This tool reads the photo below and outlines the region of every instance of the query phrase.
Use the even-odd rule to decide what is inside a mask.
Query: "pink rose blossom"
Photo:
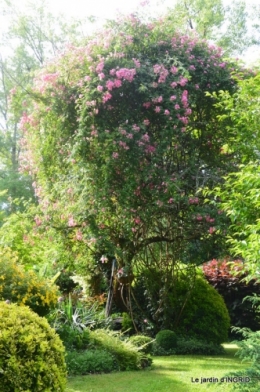
[[[178,85],[177,84],[176,82],[172,82],[170,86],[173,88],[174,88]]]
[[[146,146],[145,151],[147,153],[154,153],[156,149],[155,148],[155,147],[151,145],[147,145],[149,146]]]
[[[112,95],[108,92],[106,92],[103,96],[102,100],[103,102],[104,103],[111,99],[112,97]]]
[[[146,142],[149,142],[150,138],[148,134],[146,133],[142,136],[142,140]]]
[[[114,82],[112,80],[108,80],[106,83],[106,86],[108,90],[112,90],[114,86]]]
[[[105,78],[105,74],[101,72],[101,73],[98,74],[99,79],[101,80]]]
[[[122,81],[118,79],[115,79],[114,82],[114,87],[118,88],[122,86]]]
[[[187,84],[188,80],[187,78],[183,77],[181,77],[179,81],[179,83],[181,86],[185,86]]]
[[[178,68],[174,66],[172,66],[170,70],[173,74],[176,74],[178,72]]]

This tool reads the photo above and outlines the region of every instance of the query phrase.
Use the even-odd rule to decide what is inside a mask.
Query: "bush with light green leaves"
[[[40,317],[27,307],[14,304],[8,304],[4,302],[0,302],[0,392],[64,392],[66,383],[66,366],[64,356],[65,350],[60,339],[53,329],[49,325],[46,319]]]

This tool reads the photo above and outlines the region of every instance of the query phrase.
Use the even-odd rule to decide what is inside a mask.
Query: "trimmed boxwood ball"
[[[181,315],[179,322],[175,329],[176,333],[186,336],[195,338],[210,343],[219,344],[227,341],[230,324],[230,319],[226,305],[221,295],[202,277],[198,275],[195,280],[194,284]],[[187,297],[187,280],[181,278],[176,284],[177,297],[179,301],[181,305]],[[177,309],[178,305],[173,303],[173,309]]]
[[[166,350],[168,350],[173,349],[177,347],[177,338],[176,333],[170,330],[162,330],[158,332],[156,336],[156,343],[161,347]]]
[[[8,304],[4,302],[0,302],[0,392],[64,392],[66,383],[66,366],[64,356],[64,348],[60,339],[53,329],[49,325],[46,319],[40,317],[26,306],[19,306],[15,304]]]
[[[141,318],[151,319],[156,331],[167,329],[174,331],[179,336],[198,339],[208,343],[219,344],[228,340],[228,333],[230,325],[230,319],[228,311],[223,298],[206,280],[199,272],[196,276],[190,276],[184,273],[179,276],[174,276],[170,282],[167,291],[167,305],[162,310],[160,318],[158,315],[158,305],[162,296],[161,284],[163,277],[163,272],[151,268],[142,272],[142,276],[138,279],[133,288],[135,296],[139,303],[145,303],[146,307],[143,311]]]

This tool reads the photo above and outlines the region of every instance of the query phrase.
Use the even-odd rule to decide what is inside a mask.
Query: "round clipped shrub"
[[[156,343],[161,347],[166,350],[168,350],[173,349],[177,347],[177,338],[176,333],[170,330],[162,330],[158,332],[156,336]]]
[[[50,309],[55,307],[57,303],[58,293],[57,286],[52,284],[46,279],[42,277],[41,278],[32,270],[28,271],[24,269],[22,265],[19,264],[16,254],[9,249],[0,249],[0,300],[8,300],[19,304],[28,306],[40,316],[45,316],[50,310]]]
[[[228,311],[222,296],[208,283],[204,277],[198,274],[194,277],[184,273],[182,275],[174,277],[170,283],[165,294],[167,298],[167,304],[161,309],[161,313],[158,312],[158,304],[163,293],[161,289],[162,275],[161,271],[153,270],[144,270],[141,277],[135,284],[134,289],[134,293],[139,303],[145,303],[146,307],[141,315],[142,319],[146,318],[152,320],[156,331],[165,329],[174,330],[178,336],[192,337],[208,343],[219,344],[228,340],[228,333],[230,325],[230,319]]]
[[[135,336],[131,336],[129,339],[134,346],[138,347],[140,351],[145,353],[148,354],[152,352],[152,345],[153,339],[147,336],[143,335],[133,335]]]
[[[209,343],[219,344],[227,341],[230,324],[230,319],[226,305],[221,295],[201,276],[197,276],[193,284],[191,291],[187,294],[189,288],[187,282],[184,278],[179,280],[176,285],[176,289],[178,301],[173,301],[172,305],[173,309],[177,310],[180,315],[179,322],[175,330],[178,334],[199,339]],[[180,309],[185,300],[186,298],[186,303],[182,312],[180,314]]]
[[[40,317],[32,311],[26,306],[19,306],[16,304],[7,304],[4,302],[0,302],[0,392],[29,392],[64,392],[66,381],[66,366],[64,356],[64,348],[60,339],[53,329],[49,325],[46,319]]]

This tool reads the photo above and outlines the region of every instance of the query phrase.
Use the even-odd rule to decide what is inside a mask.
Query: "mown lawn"
[[[240,360],[233,356],[237,348],[233,345],[225,345],[226,355],[220,356],[183,356],[155,357],[151,369],[140,371],[121,372],[98,375],[91,375],[76,377],[69,379],[66,392],[171,392],[176,391],[181,392],[210,390],[211,391],[231,391],[231,383],[212,384],[214,383],[201,383],[201,377],[206,378],[220,378],[229,373],[247,368],[246,363],[242,364]],[[200,379],[198,383],[193,382],[196,378]]]

